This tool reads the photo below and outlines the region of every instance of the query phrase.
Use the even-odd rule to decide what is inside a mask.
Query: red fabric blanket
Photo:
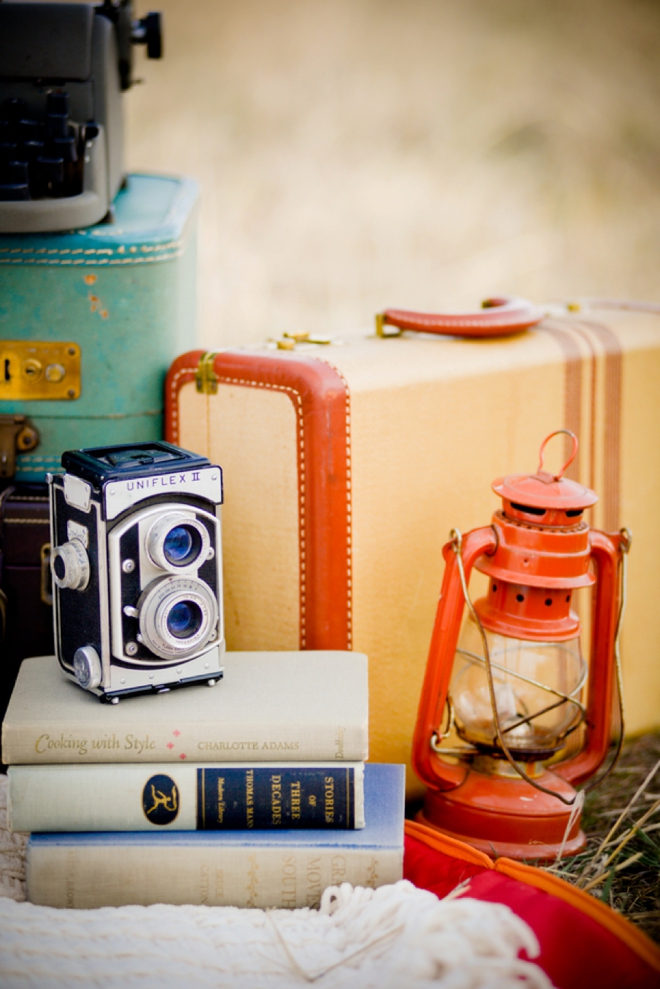
[[[460,883],[468,882],[464,895],[482,900],[506,904],[533,929],[541,945],[541,954],[535,960],[560,989],[660,989],[660,951],[644,934],[602,902],[544,871],[503,858],[493,862],[488,857],[464,844],[416,823],[406,822],[404,878],[442,898]]]

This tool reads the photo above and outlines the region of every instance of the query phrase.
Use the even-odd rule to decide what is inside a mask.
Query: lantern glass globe
[[[581,651],[579,637],[559,642],[526,641],[485,630],[488,644],[497,712],[504,741],[516,759],[540,760],[548,759],[563,746],[566,735],[580,724],[583,718],[581,695],[587,671]],[[463,740],[493,754],[501,754],[497,734],[481,634],[472,618],[468,617],[464,625],[455,655],[450,690],[456,731]]]

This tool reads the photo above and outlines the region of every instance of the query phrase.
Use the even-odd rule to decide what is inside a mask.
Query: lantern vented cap
[[[549,434],[541,445],[539,466],[535,474],[510,475],[493,481],[492,489],[516,511],[533,510],[528,514],[543,514],[547,510],[558,510],[578,514],[585,509],[595,504],[599,498],[594,491],[579,483],[563,477],[565,471],[575,458],[578,446],[577,437],[570,430],[562,429]],[[543,469],[543,456],[546,445],[550,439],[559,434],[566,434],[574,441],[570,457],[558,473],[554,475]]]

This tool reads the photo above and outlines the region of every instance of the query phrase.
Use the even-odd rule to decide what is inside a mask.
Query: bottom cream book
[[[324,888],[347,881],[357,886],[376,887],[398,881],[402,877],[405,769],[402,765],[372,764],[365,765],[364,790],[366,826],[361,830],[330,831],[324,830],[244,831],[48,833],[31,835],[27,851],[27,897],[32,903],[63,908],[93,908],[134,904],[193,904],[291,908],[317,906]]]

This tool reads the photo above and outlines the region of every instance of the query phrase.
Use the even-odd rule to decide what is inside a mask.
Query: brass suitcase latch
[[[76,400],[81,394],[81,353],[79,345],[72,342],[49,342],[1,340],[0,345],[0,400]]]

